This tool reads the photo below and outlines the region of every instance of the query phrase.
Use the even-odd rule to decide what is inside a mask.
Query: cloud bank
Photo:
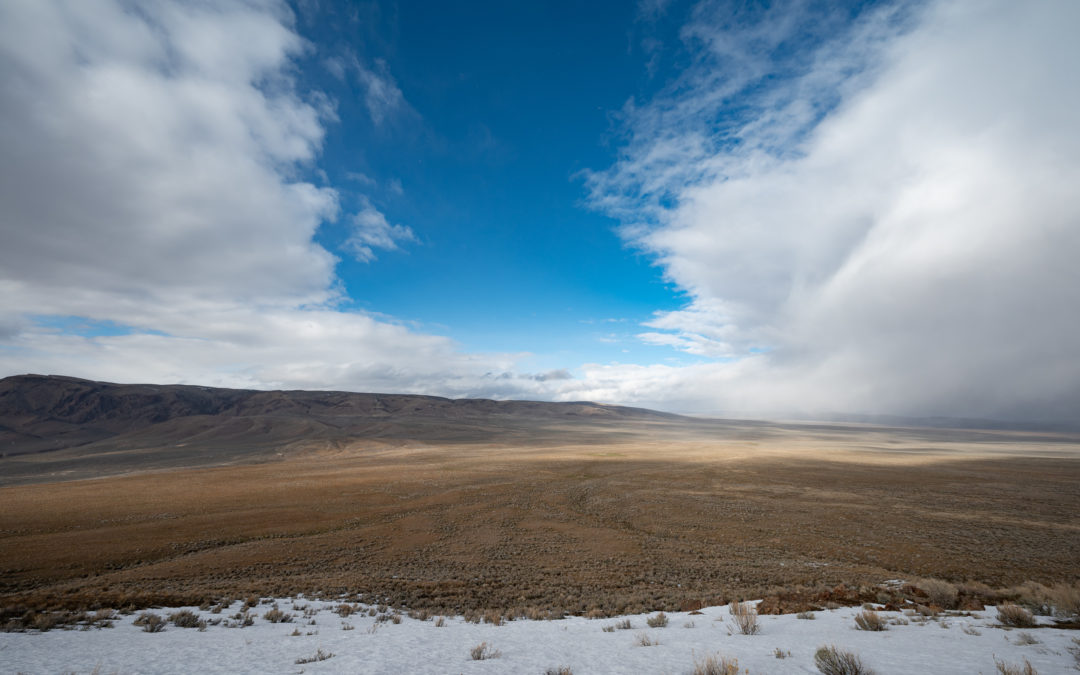
[[[668,277],[692,298],[686,310],[658,315],[642,339],[725,360],[688,368],[609,369],[593,377],[612,379],[612,396],[625,380],[642,400],[675,389],[690,407],[769,411],[850,411],[1019,418],[1074,417],[1080,403],[1080,210],[1080,129],[1072,118],[1080,97],[1075,83],[1080,51],[1070,29],[1080,18],[1080,6],[1067,2],[1012,3],[957,0],[901,9],[888,6],[864,13],[853,25],[825,39],[814,32],[831,20],[799,3],[775,7],[772,13],[732,16],[727,5],[702,4],[683,34],[700,61],[656,101],[626,110],[628,144],[616,167],[590,178],[593,203],[622,219],[627,241],[654,255]]]

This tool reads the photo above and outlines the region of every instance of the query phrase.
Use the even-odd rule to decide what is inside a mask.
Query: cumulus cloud
[[[815,31],[833,20],[800,4],[779,5],[769,14],[732,18],[725,5],[701,5],[684,34],[700,62],[653,102],[627,109],[627,144],[618,165],[589,179],[595,205],[623,219],[626,239],[656,256],[666,275],[693,298],[686,310],[658,316],[642,339],[699,354],[737,358],[687,369],[611,367],[589,373],[601,395],[638,400],[675,401],[663,391],[676,391],[686,408],[878,412],[1015,417],[1072,417],[1080,407],[1080,342],[1070,338],[1080,332],[1080,194],[1080,132],[1072,119],[1080,93],[1073,85],[1080,52],[1070,30],[1080,17],[1077,4],[1049,0],[1025,3],[942,0],[905,13],[892,6],[868,12],[831,40]]]
[[[332,112],[321,95],[303,93],[294,80],[293,59],[308,47],[293,29],[290,9],[282,2],[141,2],[137,10],[122,1],[54,2],[33,0],[0,5],[0,297],[4,298],[0,326],[0,373],[48,372],[122,381],[182,382],[255,387],[299,387],[476,394],[506,392],[516,381],[535,382],[526,375],[494,380],[511,371],[516,356],[464,354],[447,338],[421,334],[389,321],[341,310],[335,256],[312,240],[320,224],[339,215],[338,193],[297,177],[317,159]],[[390,223],[367,201],[353,219],[352,252],[364,259],[414,237],[410,229]],[[80,317],[97,324],[121,327],[117,335],[71,334],[41,317]]]

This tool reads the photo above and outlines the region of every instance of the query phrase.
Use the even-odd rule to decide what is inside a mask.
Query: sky
[[[37,372],[120,382],[163,382],[264,389],[325,389],[626,404],[694,414],[765,416],[872,414],[1027,420],[1077,420],[1080,406],[1080,110],[1080,5],[1070,0],[928,0],[921,2],[709,1],[455,3],[240,0],[5,0],[0,3],[0,375]]]

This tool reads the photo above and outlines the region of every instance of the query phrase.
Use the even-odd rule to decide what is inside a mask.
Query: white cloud
[[[0,327],[0,373],[38,371],[122,381],[187,382],[233,386],[339,388],[493,395],[536,380],[511,373],[516,356],[462,354],[455,343],[366,315],[340,311],[335,257],[312,240],[318,226],[338,213],[338,194],[297,177],[317,159],[329,116],[324,96],[301,94],[292,78],[292,60],[305,46],[292,28],[289,9],[280,2],[141,3],[137,12],[120,2],[49,2],[36,0],[0,4],[0,297],[4,298]],[[414,237],[408,228],[391,224],[368,202],[354,218],[353,251],[364,258]],[[42,316],[76,316],[126,327],[130,335],[67,335],[34,318]]]
[[[750,31],[732,31],[704,9],[686,33],[707,56],[674,87],[651,104],[629,109],[629,144],[618,166],[591,179],[596,204],[630,223],[625,236],[657,257],[669,278],[693,297],[687,310],[659,316],[641,338],[705,355],[712,340],[732,347],[741,360],[684,369],[614,367],[588,374],[609,383],[597,393],[671,402],[666,387],[693,409],[826,410],[1017,417],[1074,416],[1080,407],[1080,341],[1069,338],[1080,331],[1080,192],[1080,134],[1072,118],[1080,93],[1071,83],[1080,64],[1080,50],[1071,33],[1080,13],[1075,2],[1016,3],[972,1],[936,2],[907,17],[889,9],[865,16],[852,30],[824,43],[800,66],[774,49],[799,37],[803,20],[821,20],[784,7]],[[739,103],[747,114],[710,134],[718,113]],[[775,86],[759,78],[772,72]]]
[[[390,224],[385,215],[376,209],[367,198],[363,198],[361,211],[353,216],[353,230],[345,245],[361,262],[369,262],[375,259],[374,249],[397,250],[400,241],[416,241],[417,239],[411,229],[405,226]]]

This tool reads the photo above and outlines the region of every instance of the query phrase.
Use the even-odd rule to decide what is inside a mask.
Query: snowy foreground
[[[225,627],[241,609],[240,602],[216,615],[188,607],[205,619],[224,620],[203,630],[167,625],[162,632],[150,633],[134,624],[140,613],[118,617],[113,628],[0,634],[0,671],[7,673],[391,673],[542,673],[565,665],[576,675],[599,673],[692,673],[696,660],[716,654],[738,659],[740,673],[818,673],[813,656],[819,646],[831,644],[856,654],[879,675],[922,673],[998,673],[995,659],[1019,666],[1027,659],[1040,675],[1074,672],[1077,632],[1050,628],[1006,629],[997,624],[994,607],[970,616],[943,616],[922,623],[896,612],[881,612],[882,619],[909,621],[879,633],[856,630],[854,620],[858,607],[815,612],[813,621],[790,616],[759,616],[760,634],[742,636],[735,627],[727,607],[706,608],[700,614],[670,613],[667,627],[651,628],[645,624],[650,615],[602,619],[569,618],[555,621],[516,620],[499,626],[447,617],[443,626],[402,616],[399,624],[369,616],[366,606],[344,619],[333,610],[341,603],[302,599],[279,600],[280,609],[295,616],[290,623],[269,623],[263,616],[273,606],[264,603],[252,610],[253,626]],[[483,641],[500,654],[487,660],[472,660],[470,652]],[[604,631],[629,617],[633,628]],[[320,654],[333,656],[320,661],[297,663]],[[165,618],[177,609],[151,610]],[[642,635],[659,644],[641,646]]]

